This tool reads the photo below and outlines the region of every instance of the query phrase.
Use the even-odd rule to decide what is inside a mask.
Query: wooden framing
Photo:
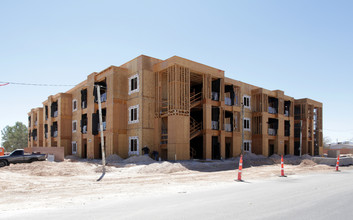
[[[283,91],[277,90],[271,91],[229,78],[224,76],[224,71],[202,64],[176,56],[163,60],[142,55],[120,66],[111,66],[100,72],[87,75],[87,79],[65,93],[61,93],[49,97],[43,104],[42,110],[32,110],[29,114],[33,120],[32,115],[38,114],[42,121],[39,125],[41,138],[37,143],[30,140],[29,147],[37,146],[50,147],[61,146],[65,148],[65,155],[72,154],[72,143],[77,145],[77,156],[91,158],[100,158],[98,138],[93,132],[96,125],[95,116],[97,105],[94,100],[94,84],[104,81],[107,88],[102,106],[105,112],[105,127],[104,136],[107,156],[117,154],[124,158],[134,154],[142,154],[142,148],[146,146],[152,151],[157,151],[162,159],[169,160],[186,160],[191,158],[208,159],[218,159],[238,156],[241,151],[241,127],[245,125],[241,118],[241,105],[244,96],[250,97],[250,105],[245,108],[244,117],[250,120],[250,128],[244,132],[244,139],[251,142],[251,152],[267,156],[271,153],[284,154],[284,153],[295,154],[294,144],[297,139],[294,135],[294,128],[299,119],[303,120],[304,153],[322,154],[322,104],[313,100],[307,99],[296,100],[292,97],[286,96]],[[45,125],[50,127],[55,122],[58,126],[58,137],[45,138]],[[58,103],[58,117],[50,117],[51,111],[50,107],[54,101]],[[137,149],[131,148],[130,143],[131,138],[137,141]],[[35,129],[31,120],[30,133]],[[76,99],[77,110],[72,109]],[[76,120],[76,132],[72,129]],[[52,129],[48,128],[49,134]]]

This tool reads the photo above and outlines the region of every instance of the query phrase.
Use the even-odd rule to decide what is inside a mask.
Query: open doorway
[[[212,136],[212,160],[220,160],[220,145],[218,141],[218,136]]]
[[[285,155],[289,155],[290,154],[289,149],[289,141],[285,141],[284,144],[284,153]]]
[[[190,158],[193,159],[203,159],[203,136],[201,135],[190,140]]]
[[[230,137],[226,137],[225,140],[225,159],[231,158],[233,154],[232,143],[232,138]]]
[[[81,158],[87,158],[87,139],[83,139],[82,142],[82,147]]]
[[[270,140],[269,143],[268,147],[269,145],[269,151],[267,152],[269,152],[268,156],[270,156],[274,154],[275,152],[275,145],[273,140]]]
[[[294,155],[299,156],[300,154],[300,143],[301,142],[297,141],[295,142],[294,143]]]

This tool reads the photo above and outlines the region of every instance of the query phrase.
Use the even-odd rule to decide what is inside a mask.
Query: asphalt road
[[[285,178],[276,178],[263,181],[247,182],[234,182],[211,189],[202,190],[195,192],[187,192],[169,193],[162,196],[136,196],[126,199],[102,200],[67,208],[45,209],[34,207],[36,209],[9,213],[1,213],[0,218],[9,219],[41,219],[169,219],[284,219],[353,219],[353,170],[345,170],[341,172],[299,176],[295,175]]]

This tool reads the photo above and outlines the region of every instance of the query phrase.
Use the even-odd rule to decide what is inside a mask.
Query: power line
[[[5,83],[1,85],[0,86],[3,86],[11,84],[16,85],[31,86],[51,86],[55,87],[68,86],[72,87],[76,85],[69,85],[53,84],[41,84],[31,83],[15,82],[8,82],[0,81],[0,83]]]
[[[326,129],[324,128],[323,130],[337,132],[348,132],[353,131],[353,129],[343,130],[330,129]]]

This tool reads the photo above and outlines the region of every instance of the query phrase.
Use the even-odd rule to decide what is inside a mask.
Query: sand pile
[[[118,163],[123,162],[123,159],[119,156],[115,154],[113,154],[109,156],[106,158],[106,163]]]
[[[306,154],[304,155],[303,156],[302,154],[301,159],[305,160],[303,159],[312,160],[312,157],[310,155]]]
[[[147,165],[141,168],[138,173],[161,173],[166,174],[184,171],[189,170],[179,163],[172,163],[165,161],[166,162],[158,163],[153,163],[149,165]]]
[[[147,155],[143,155],[139,156],[132,156],[122,161],[125,163],[135,163],[144,164],[148,164],[156,162]]]
[[[281,156],[277,154],[274,154],[270,156],[269,159],[270,159],[276,164],[280,164],[281,162]]]
[[[286,164],[295,165],[299,165],[302,161],[302,159],[298,156],[289,155],[285,155],[284,158],[284,163]]]
[[[65,160],[67,160],[71,162],[80,162],[78,161],[83,160],[79,157],[74,155],[69,155],[65,157]]]
[[[9,165],[11,166],[4,167],[1,169],[12,172],[15,171],[19,173],[23,173],[34,176],[74,176],[92,174],[97,166],[93,164],[83,163],[72,163],[67,161],[63,162],[55,162],[41,161],[31,163],[13,164]]]
[[[306,159],[302,160],[302,162],[300,164],[300,166],[313,166],[317,165],[315,162],[310,159]]]
[[[244,167],[253,166],[270,165],[274,164],[273,163],[270,159],[262,155],[257,155],[249,152],[245,152],[243,159]]]

